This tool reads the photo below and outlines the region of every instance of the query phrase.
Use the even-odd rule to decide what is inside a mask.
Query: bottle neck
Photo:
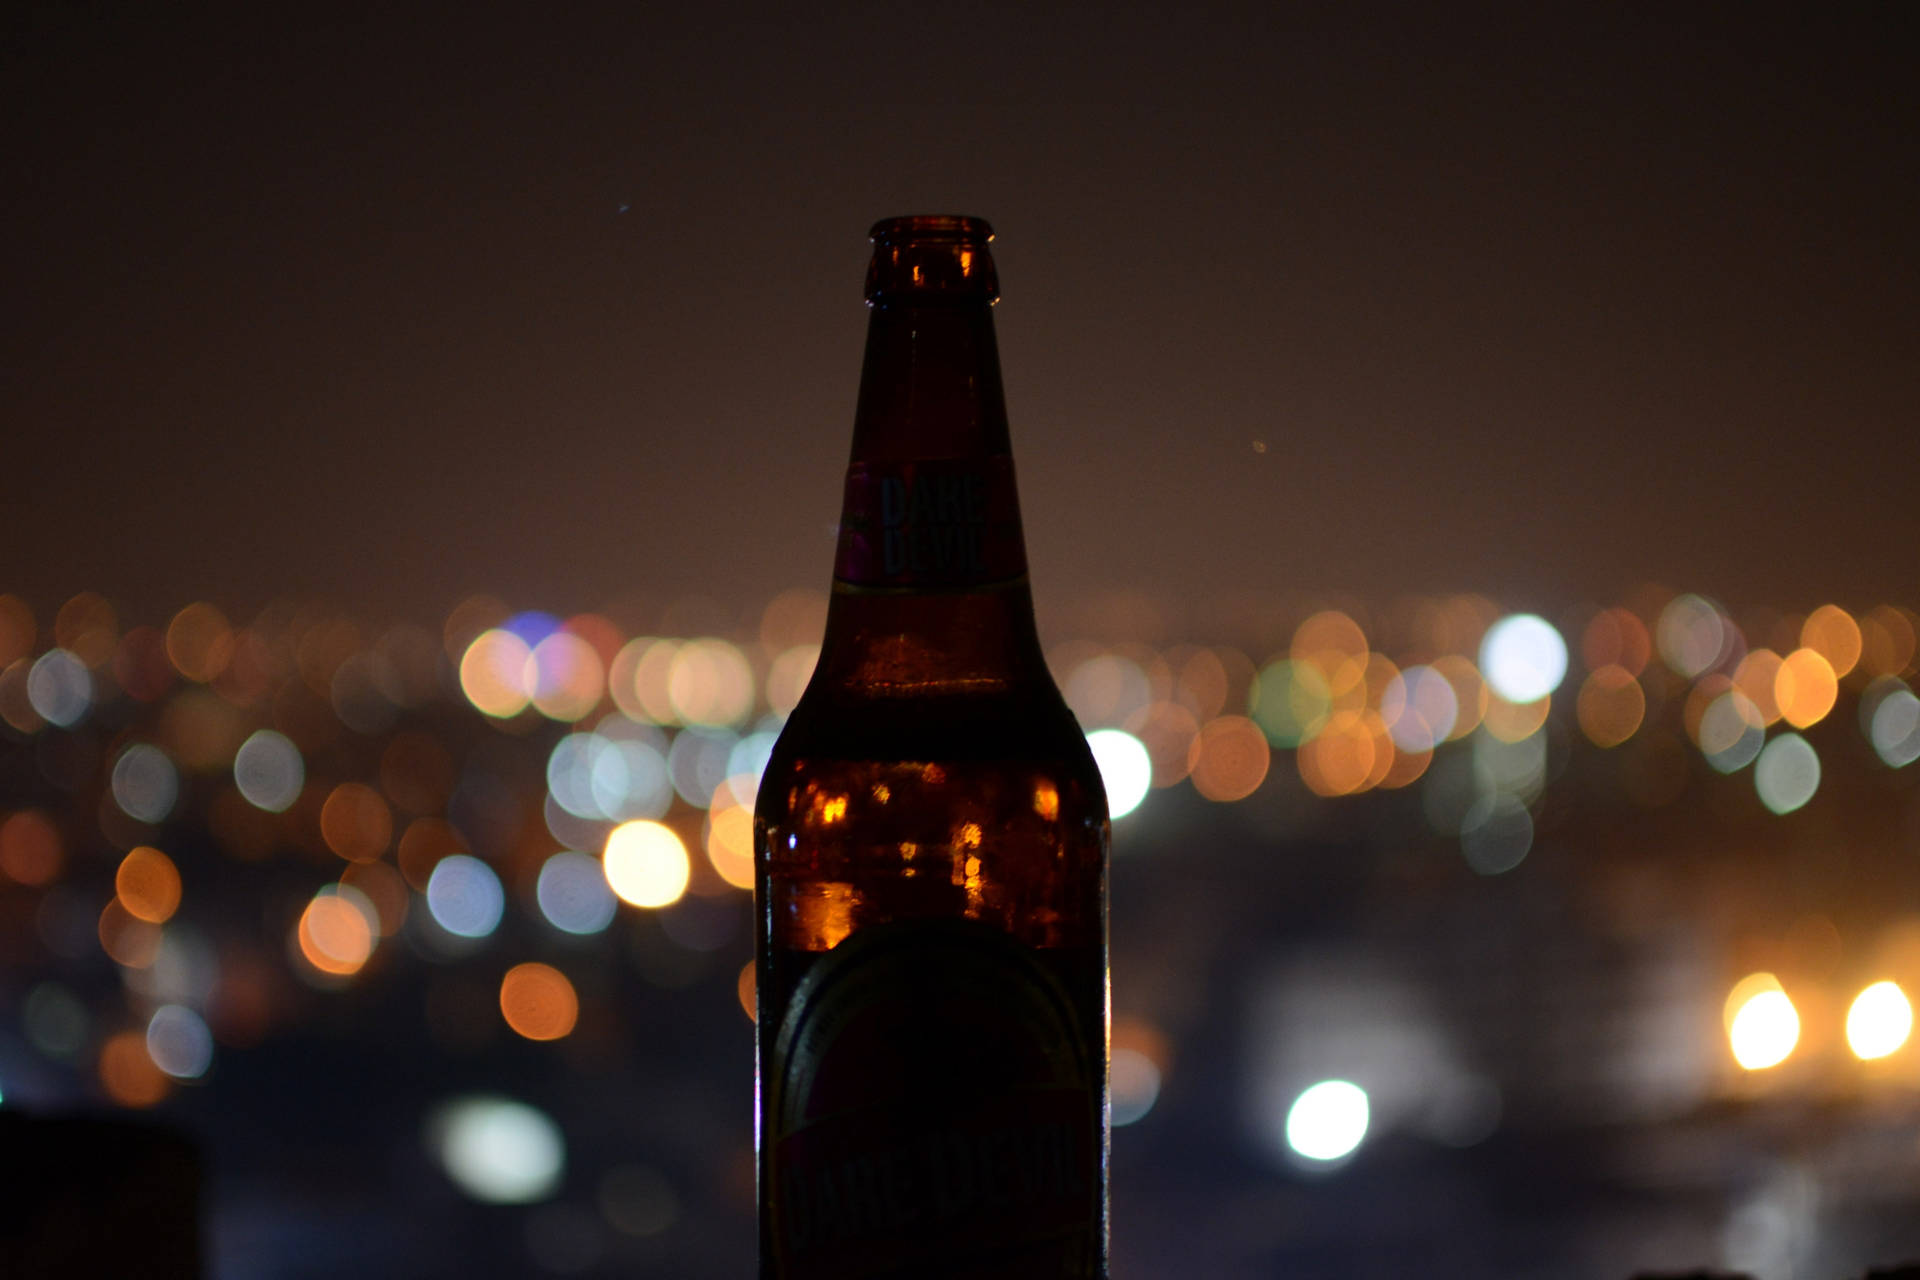
[[[910,296],[876,302],[871,313],[843,510],[833,592],[817,684],[842,696],[966,695],[1010,690],[1047,677],[1035,629],[989,297],[915,299]]]

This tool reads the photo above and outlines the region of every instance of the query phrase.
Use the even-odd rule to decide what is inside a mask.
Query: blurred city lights
[[[754,698],[753,673],[742,651],[724,639],[706,637],[687,642],[674,653],[667,671],[666,688],[668,701],[680,722],[692,726],[728,726],[738,724],[750,713]]]
[[[1106,791],[1111,818],[1117,820],[1134,811],[1146,796],[1152,784],[1153,766],[1145,746],[1131,734],[1122,729],[1096,729],[1086,735]]]
[[[1825,604],[1812,611],[1801,626],[1800,645],[1822,658],[1836,676],[1844,676],[1851,672],[1859,660],[1862,652],[1862,634],[1859,625],[1848,612],[1834,604]]]
[[[61,728],[69,728],[82,721],[91,706],[94,692],[92,678],[85,663],[76,655],[65,649],[51,649],[32,662],[26,681],[26,693],[33,710],[47,722]]]
[[[115,762],[110,783],[115,800],[123,812],[139,821],[151,824],[163,822],[172,812],[179,793],[179,778],[172,762],[162,750],[149,744],[136,743],[124,750]]]
[[[548,1041],[563,1038],[572,1032],[577,1021],[580,1006],[574,987],[564,974],[551,966],[536,962],[527,962],[512,967],[503,978],[498,996],[503,1017],[512,1030],[530,1041]]]
[[[370,902],[356,890],[336,884],[322,889],[310,900],[297,925],[295,939],[299,952],[313,968],[323,974],[335,977],[349,976],[359,971],[371,956],[377,931],[377,916]]]
[[[1831,711],[1838,697],[1838,680],[1836,670],[1825,656],[1810,648],[1801,648],[1787,655],[1775,677],[1775,697],[1783,718],[1795,728],[1804,729],[1820,721]]]
[[[301,754],[292,741],[274,730],[262,729],[250,734],[236,753],[233,763],[233,774],[236,787],[249,803],[260,809],[275,813],[285,812],[297,800],[305,783],[305,769]]]
[[[710,863],[722,880],[736,888],[752,889],[754,881],[753,814],[750,803],[736,801],[713,806],[707,820],[705,845]]]
[[[1813,746],[1798,734],[1788,733],[1775,738],[1760,752],[1755,771],[1755,785],[1762,803],[1774,814],[1786,814],[1802,807],[1812,799],[1820,784],[1821,770],[1819,758]]]
[[[576,936],[600,933],[610,925],[617,911],[617,899],[609,887],[598,860],[581,852],[563,851],[550,856],[543,864],[536,883],[536,899],[542,913],[553,926]]]
[[[116,871],[115,884],[117,899],[130,915],[149,923],[160,924],[170,919],[178,908],[182,894],[181,878],[172,860],[159,850],[144,845],[130,851],[121,861]]]
[[[146,1030],[146,1048],[154,1064],[174,1079],[189,1080],[203,1077],[212,1064],[214,1047],[212,1035],[203,1019],[191,1009],[178,1004],[167,1004],[154,1011]]]
[[[558,1190],[566,1165],[565,1143],[558,1125],[542,1111],[527,1104],[500,1097],[474,1096],[445,1103],[429,1118],[427,1140],[450,1179],[470,1198],[491,1204],[526,1204],[546,1199]]]
[[[1730,1048],[1737,1064],[1750,1071],[1770,1068],[1786,1060],[1799,1042],[1800,1022],[1797,1010],[1772,973],[1751,974],[1735,985],[1726,1002],[1725,1016]]]
[[[1448,740],[1459,717],[1459,701],[1451,683],[1430,665],[1416,665],[1396,674],[1386,687],[1381,699],[1380,713],[1396,746],[1407,752],[1430,751]]]
[[[510,719],[525,710],[531,702],[526,677],[532,650],[523,638],[508,630],[494,629],[483,632],[471,642],[461,659],[459,669],[460,684],[465,695],[477,710],[495,719]]]
[[[126,1029],[109,1036],[101,1047],[97,1069],[102,1088],[110,1099],[119,1105],[131,1108],[152,1107],[166,1097],[171,1087],[169,1078],[148,1053],[146,1032],[140,1029]]]
[[[685,891],[691,875],[691,865],[683,842],[671,828],[652,820],[636,820],[621,824],[609,834],[602,859],[607,883],[621,899],[636,907],[659,908],[677,901]]]
[[[1887,1057],[1901,1048],[1908,1041],[1913,1025],[1913,1013],[1910,1001],[1897,983],[1883,980],[1869,985],[1856,996],[1848,1011],[1846,1022],[1846,1035],[1849,1046],[1859,1059],[1869,1060]]]
[[[1141,1050],[1128,1047],[1117,1047],[1112,1050],[1110,1069],[1111,1093],[1111,1123],[1117,1127],[1136,1123],[1151,1111],[1158,1097],[1162,1081],[1159,1067]]]
[[[449,933],[466,938],[483,938],[493,933],[501,921],[504,911],[504,893],[499,878],[488,864],[468,854],[455,854],[440,859],[429,877],[426,894],[429,910],[436,922]]]
[[[1565,641],[1551,624],[1534,614],[1512,614],[1500,620],[1484,635],[1479,654],[1479,666],[1493,692],[1513,703],[1532,703],[1547,697],[1557,689],[1565,676],[1568,658]]]
[[[1655,644],[1663,660],[1672,671],[1688,679],[1702,675],[1720,662],[1728,647],[1728,623],[1718,606],[1698,595],[1684,594],[1672,599],[1661,612],[1654,630]]]
[[[1365,1091],[1351,1082],[1335,1079],[1318,1082],[1301,1093],[1289,1109],[1285,1123],[1285,1135],[1289,1149],[1303,1158],[1319,1162],[1337,1161],[1351,1154],[1364,1140],[1370,1120],[1369,1100]]]
[[[1866,728],[1868,739],[1878,757],[1889,767],[1900,768],[1920,758],[1920,699],[1907,686],[1891,680],[1892,687],[1882,690],[1872,708]]]
[[[1592,670],[1583,683],[1576,700],[1576,716],[1582,730],[1595,745],[1604,748],[1617,747],[1632,737],[1640,728],[1646,712],[1646,697],[1638,681],[1628,668],[1615,664],[1607,664]]]

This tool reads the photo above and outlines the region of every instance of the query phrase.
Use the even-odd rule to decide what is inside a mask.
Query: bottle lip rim
[[[887,245],[916,241],[956,241],[979,245],[989,243],[995,235],[992,228],[985,218],[967,215],[903,215],[880,220],[870,228],[869,237],[873,243]]]

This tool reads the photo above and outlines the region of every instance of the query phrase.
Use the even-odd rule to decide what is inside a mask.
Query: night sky
[[[609,14],[404,7],[353,14],[181,13],[170,5],[54,4],[0,19],[6,170],[0,204],[0,585],[44,611],[89,588],[146,622],[203,597],[239,616],[290,593],[371,615],[427,621],[473,590],[556,611],[696,593],[735,603],[826,580],[861,350],[866,227],[887,214],[964,211],[993,221],[1004,297],[997,315],[1036,586],[1044,601],[1121,588],[1179,600],[1236,593],[1484,591],[1515,607],[1613,601],[1649,579],[1747,608],[1914,603],[1916,406],[1920,404],[1920,77],[1899,5],[1831,12],[1739,6],[1681,19],[1656,6],[1485,8],[626,5]]]

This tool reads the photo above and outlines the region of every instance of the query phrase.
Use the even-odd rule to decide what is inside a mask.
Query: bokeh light
[[[1644,670],[1652,653],[1652,640],[1644,622],[1629,609],[1615,607],[1601,610],[1589,622],[1582,635],[1581,653],[1584,664],[1591,672],[1610,666],[1619,667],[1636,679]]]
[[[332,977],[344,977],[357,973],[371,956],[377,932],[377,915],[371,903],[357,890],[336,884],[323,888],[309,901],[300,918],[295,933],[295,940],[299,953],[316,971]]]
[[[1285,1123],[1287,1146],[1300,1157],[1317,1162],[1331,1162],[1345,1158],[1357,1149],[1364,1139],[1370,1122],[1370,1106],[1367,1094],[1357,1085],[1345,1080],[1326,1080],[1313,1085],[1299,1095],[1289,1109]]]
[[[496,628],[483,632],[473,640],[461,657],[459,671],[461,689],[471,704],[484,714],[497,719],[509,719],[525,711],[531,701],[527,687],[527,674],[532,651],[524,639],[508,630]]]
[[[354,862],[369,862],[381,858],[391,844],[393,832],[392,814],[383,797],[369,785],[347,781],[334,787],[323,804],[320,815],[321,832],[327,847],[343,859]]]
[[[1206,798],[1219,802],[1237,801],[1257,791],[1270,768],[1271,752],[1265,735],[1252,720],[1241,716],[1222,716],[1203,725],[1195,740],[1191,777],[1195,789]]]
[[[426,896],[431,917],[446,931],[460,937],[474,939],[487,937],[495,931],[503,916],[505,903],[504,892],[498,876],[486,862],[467,854],[454,854],[440,859],[434,867],[428,881]]]
[[[1558,688],[1566,673],[1568,656],[1565,641],[1551,623],[1534,614],[1513,614],[1499,620],[1483,637],[1479,655],[1479,667],[1493,692],[1512,703],[1531,703],[1547,697]]]
[[[226,669],[234,654],[235,638],[231,625],[219,608],[204,602],[196,602],[187,606],[174,615],[165,632],[166,653],[174,668],[186,679],[203,684],[211,683]]]
[[[76,654],[64,649],[51,649],[32,662],[26,681],[26,693],[32,709],[47,722],[61,728],[71,728],[85,717],[92,704],[94,693],[92,676],[84,662]]]
[[[193,1080],[204,1076],[212,1064],[214,1053],[213,1037],[206,1023],[196,1011],[178,1004],[166,1004],[155,1010],[147,1025],[145,1039],[147,1052],[155,1065],[169,1076],[179,1080]]]
[[[752,889],[754,881],[754,854],[753,813],[750,801],[736,800],[726,803],[715,803],[706,822],[705,847],[709,861],[722,880],[735,888]]]
[[[1774,974],[1761,972],[1749,975],[1736,984],[1726,1003],[1726,1023],[1730,1048],[1737,1064],[1750,1071],[1767,1069],[1784,1062],[1797,1045],[1800,1033],[1799,1014]]]
[[[566,1168],[565,1142],[558,1126],[543,1112],[527,1104],[501,1097],[475,1096],[455,1100],[438,1107],[428,1122],[428,1142],[450,1179],[470,1198],[490,1204],[524,1204],[546,1199],[557,1191]]]
[[[606,882],[623,901],[641,908],[660,908],[677,901],[685,892],[691,873],[691,864],[684,844],[674,830],[654,820],[639,820],[622,823],[609,834],[602,858]]]
[[[1750,699],[1729,684],[1705,706],[1696,730],[1697,744],[1709,763],[1721,773],[1734,773],[1752,763],[1761,753],[1766,741],[1761,715]]]
[[[1812,611],[1801,626],[1800,642],[1803,647],[1819,655],[1837,676],[1844,676],[1851,672],[1860,659],[1862,651],[1862,633],[1859,625],[1847,611],[1834,604],[1825,604]]]
[[[1660,613],[1655,629],[1655,642],[1662,659],[1671,670],[1688,679],[1700,676],[1718,664],[1727,650],[1729,624],[1717,605],[1699,595],[1683,594],[1670,601]]]
[[[1459,700],[1450,681],[1430,665],[1416,665],[1397,673],[1387,685],[1380,702],[1380,714],[1396,747],[1407,752],[1429,751],[1448,740],[1459,717]]]
[[[1383,732],[1375,734],[1368,715],[1346,709],[1331,716],[1313,738],[1300,746],[1296,755],[1296,767],[1303,781],[1314,794],[1328,797],[1352,795],[1366,789],[1374,775],[1382,749],[1391,751],[1391,742]]]
[[[236,752],[233,763],[233,774],[236,787],[249,803],[260,809],[275,813],[285,812],[298,799],[305,782],[305,765],[299,749],[291,740],[274,730],[262,729],[251,734]]]
[[[502,1015],[511,1029],[524,1038],[536,1041],[558,1040],[571,1033],[577,1021],[579,1010],[578,998],[572,983],[557,969],[543,963],[527,962],[513,966],[504,977],[498,994]]]
[[[130,1108],[147,1108],[155,1105],[166,1097],[171,1088],[169,1079],[148,1053],[146,1033],[143,1029],[128,1029],[113,1034],[102,1044],[98,1064],[98,1074],[104,1092],[117,1105]]]
[[[1836,669],[1824,655],[1810,648],[1801,648],[1787,655],[1775,676],[1775,697],[1783,718],[1796,729],[1807,728],[1823,719],[1834,707],[1838,694],[1838,678]]]
[[[116,871],[115,884],[117,898],[122,907],[135,918],[154,924],[165,923],[178,910],[182,896],[181,877],[173,861],[159,849],[141,845],[130,851],[121,861]]]
[[[1109,727],[1118,725],[1152,701],[1152,690],[1145,673],[1138,663],[1118,653],[1100,653],[1076,664],[1061,685],[1063,696],[1083,727]]]
[[[535,709],[550,719],[569,723],[581,720],[597,707],[606,690],[606,671],[600,654],[588,640],[567,630],[557,630],[540,640],[530,652],[526,669],[526,690]]]
[[[668,670],[666,684],[668,701],[679,720],[687,725],[726,726],[738,724],[750,714],[755,697],[752,670],[740,648],[723,639],[707,637],[688,641],[673,654]]]
[[[1755,785],[1762,803],[1774,814],[1785,814],[1801,808],[1812,799],[1821,782],[1821,768],[1819,758],[1813,746],[1797,734],[1787,733],[1775,738],[1760,752],[1755,769]]]
[[[1849,1046],[1857,1057],[1866,1061],[1890,1056],[1907,1043],[1913,1027],[1913,1013],[1910,1001],[1896,982],[1884,980],[1869,985],[1858,994],[1850,1006],[1846,1020],[1846,1035]]]
[[[1332,694],[1326,677],[1317,666],[1289,658],[1275,661],[1262,668],[1255,678],[1250,694],[1251,715],[1274,746],[1294,747],[1314,737],[1325,723],[1333,708]]]
[[[179,795],[179,776],[170,758],[160,748],[144,743],[136,743],[126,748],[115,762],[110,781],[112,795],[123,812],[139,821],[151,824],[163,822],[172,812]]]
[[[17,883],[34,886],[47,884],[59,876],[65,860],[65,845],[58,829],[44,812],[27,808],[9,815],[0,824],[0,871]]]
[[[1131,734],[1121,729],[1096,729],[1086,736],[1107,793],[1110,817],[1117,820],[1133,812],[1144,799],[1152,785],[1153,763],[1145,746]]]
[[[1460,839],[1463,856],[1474,871],[1485,876],[1499,875],[1517,868],[1531,850],[1534,837],[1534,824],[1528,809],[1516,796],[1503,792],[1492,792],[1480,796],[1468,810],[1461,824]]]
[[[1890,767],[1901,768],[1920,758],[1920,700],[1910,688],[1894,680],[1892,687],[1882,690],[1874,701],[1866,727],[1868,740],[1881,761]]]
[[[580,852],[562,851],[551,856],[543,864],[536,883],[536,900],[544,917],[555,927],[575,935],[590,935],[606,930],[617,912],[617,900],[608,884],[598,859]]]
[[[1576,716],[1582,730],[1595,745],[1604,748],[1613,748],[1625,743],[1638,731],[1645,717],[1646,699],[1638,680],[1629,669],[1621,665],[1609,664],[1593,669],[1583,682],[1577,697]]]

